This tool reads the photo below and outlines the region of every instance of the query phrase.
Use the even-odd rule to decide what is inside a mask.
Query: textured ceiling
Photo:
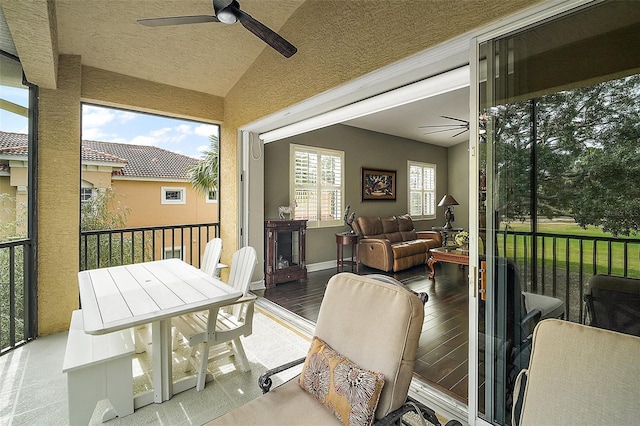
[[[266,49],[283,60],[287,60],[239,24],[227,25],[220,23],[209,23],[151,28],[137,23],[136,19],[172,16],[213,15],[212,0],[144,0],[140,1],[124,0],[55,0],[56,7],[59,54],[81,55],[83,65],[90,66],[147,80],[224,97],[262,51]],[[276,2],[260,0],[240,0],[240,8],[277,32],[295,10],[302,4],[305,0],[280,0]],[[280,34],[295,45],[295,35]]]

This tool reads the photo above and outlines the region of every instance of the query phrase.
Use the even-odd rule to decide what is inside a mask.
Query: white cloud
[[[174,130],[178,132],[186,135],[190,135],[193,134],[193,130],[191,125],[185,124],[181,124],[181,125],[174,127]]]
[[[88,106],[84,106],[83,109],[82,119],[83,133],[87,129],[101,127],[109,123],[115,118],[115,114],[111,111],[106,109],[96,107]]]
[[[195,134],[200,135],[198,136],[208,137],[212,135],[214,135],[218,136],[218,126],[207,124],[201,124],[195,128]]]

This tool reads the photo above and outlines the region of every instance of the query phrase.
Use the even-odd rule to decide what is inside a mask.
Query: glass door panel
[[[515,376],[528,365],[533,327],[542,319],[558,317],[577,322],[584,321],[583,298],[588,280],[608,257],[607,273],[615,272],[614,250],[603,254],[599,248],[584,250],[590,239],[608,238],[614,246],[619,236],[639,235],[640,213],[632,206],[639,198],[640,171],[634,166],[640,162],[640,56],[629,54],[630,49],[640,48],[640,10],[634,2],[606,0],[480,44],[478,62],[480,79],[478,112],[479,120],[479,235],[483,246],[479,250],[480,280],[485,290],[478,299],[477,374],[477,418],[496,424],[510,424]],[[532,304],[530,294],[542,297],[555,308],[549,309]],[[640,268],[637,257],[634,262],[623,260],[622,274]],[[596,237],[580,233],[590,227]],[[627,251],[618,253],[627,259]]]

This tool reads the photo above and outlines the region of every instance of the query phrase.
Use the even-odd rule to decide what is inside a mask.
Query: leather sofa
[[[378,217],[357,217],[353,223],[354,231],[360,236],[359,245],[359,259],[361,263],[367,266],[387,272],[392,271],[396,272],[419,265],[425,265],[429,256],[429,249],[442,246],[441,236],[439,232],[429,231],[416,231],[411,217],[407,214],[400,216]]]

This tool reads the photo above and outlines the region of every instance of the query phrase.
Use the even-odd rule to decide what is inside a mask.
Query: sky
[[[219,136],[219,126],[210,124],[186,120],[170,118],[118,109],[108,108],[83,103],[82,110],[82,139],[90,140],[154,146],[196,158],[200,158],[202,151],[210,147],[210,135]],[[9,132],[22,133],[27,133],[27,118],[0,109],[0,130]],[[27,90],[23,89],[4,86],[0,86],[0,98],[27,107],[28,103]]]

